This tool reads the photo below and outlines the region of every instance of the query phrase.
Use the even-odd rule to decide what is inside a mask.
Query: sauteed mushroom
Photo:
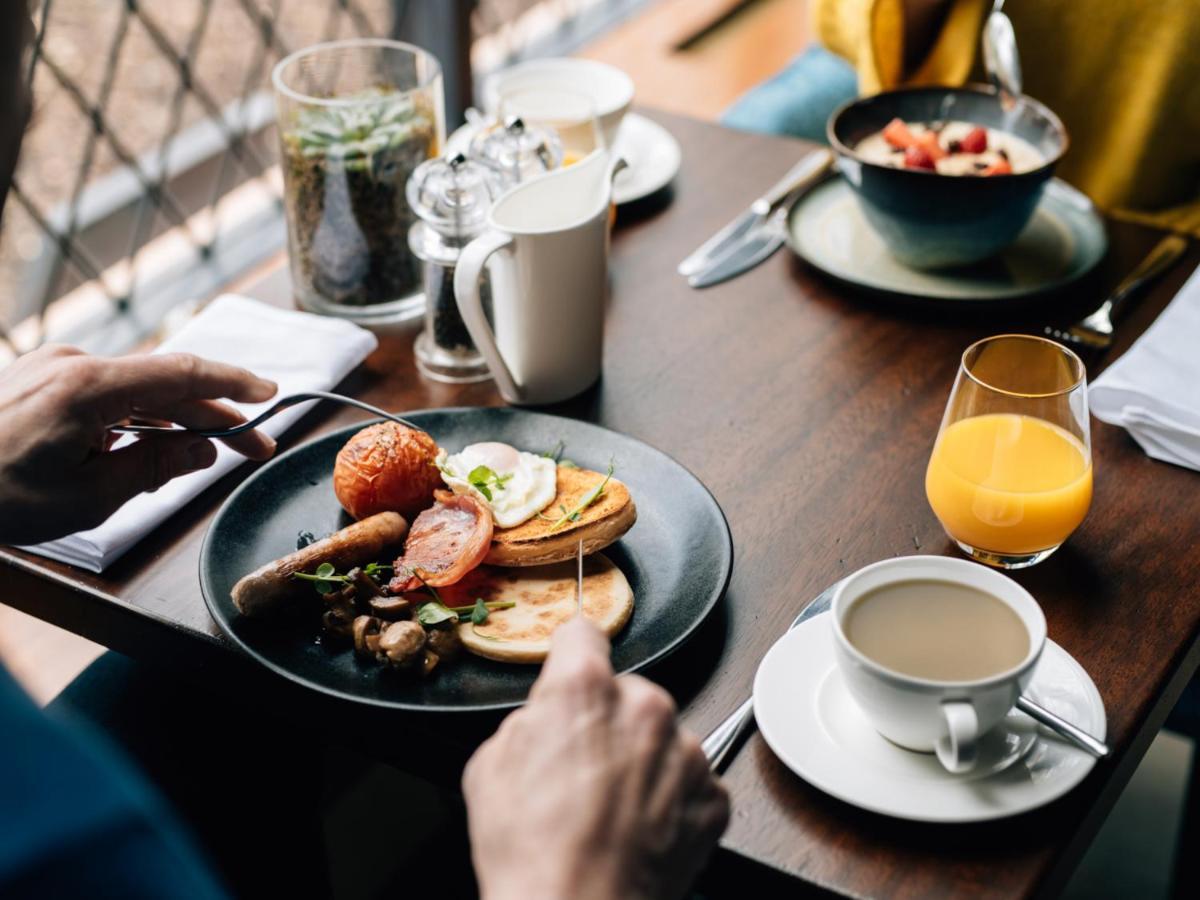
[[[360,656],[371,656],[379,651],[380,635],[383,623],[377,617],[366,615],[360,615],[353,621],[353,635],[355,650]]]
[[[329,633],[341,637],[350,637],[352,633],[352,628],[356,613],[356,588],[351,584],[337,591],[332,591],[324,595],[324,599],[328,607],[322,619],[325,630]]]
[[[387,663],[398,668],[410,668],[423,664],[426,635],[425,629],[417,622],[409,621],[400,621],[389,624],[379,639],[379,651]]]
[[[394,596],[380,596],[369,599],[368,606],[373,614],[388,621],[396,621],[408,617],[411,610],[411,604],[406,598]]]
[[[384,593],[378,583],[360,567],[356,567],[348,572],[348,576],[352,584],[356,585],[360,590],[360,596],[367,598],[382,597]]]
[[[352,609],[348,609],[342,606],[338,606],[328,610],[323,614],[322,621],[325,633],[339,637],[348,637],[352,636],[354,614]]]
[[[434,627],[427,634],[427,647],[439,657],[448,661],[452,660],[458,655],[462,648],[462,643],[459,636],[457,628],[452,625],[448,627]]]

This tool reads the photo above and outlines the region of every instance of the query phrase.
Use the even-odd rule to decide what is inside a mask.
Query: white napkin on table
[[[347,321],[274,307],[237,295],[221,295],[179,331],[157,348],[155,352],[185,351],[214,360],[238,365],[279,383],[279,396],[303,391],[332,389],[378,345],[373,334]],[[134,497],[99,527],[24,549],[95,572],[101,572],[166,519],[241,462],[244,458],[220,443],[218,457],[213,467],[177,478],[155,492]],[[313,405],[307,402],[281,412],[263,425],[261,430],[277,438]],[[251,418],[273,401],[260,404],[231,404]]]
[[[1089,399],[1092,412],[1102,421],[1124,427],[1150,457],[1200,471],[1200,271],[1199,267],[1159,317],[1123,356],[1106,370],[1090,388]]]

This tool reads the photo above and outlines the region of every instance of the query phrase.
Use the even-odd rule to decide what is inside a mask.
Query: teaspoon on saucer
[[[732,748],[754,720],[754,703],[751,695],[706,736],[701,745],[711,770],[718,771]],[[1099,760],[1109,756],[1110,749],[1104,742],[1051,712],[1022,694],[1017,700],[1016,708]],[[834,593],[840,581],[827,588],[805,606],[788,627],[788,632],[806,621],[829,610]]]
[[[1016,708],[1051,730],[1070,741],[1098,759],[1103,759],[1109,755],[1110,749],[1107,744],[1046,709],[1024,695],[1020,695],[1016,702]]]

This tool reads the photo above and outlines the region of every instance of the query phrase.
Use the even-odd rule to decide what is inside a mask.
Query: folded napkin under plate
[[[1103,373],[1090,388],[1089,399],[1093,414],[1102,421],[1125,427],[1147,454],[1153,458],[1200,471],[1200,271],[1199,267],[1160,316],[1126,353]]]
[[[241,296],[223,295],[212,302],[181,330],[158,347],[155,352],[188,352],[214,360],[240,366],[279,383],[279,395],[332,388],[378,346],[372,333],[343,320],[277,308]],[[176,479],[155,492],[134,497],[97,528],[23,549],[95,572],[102,571],[212,483],[239,465],[244,458],[220,443],[215,465]],[[286,410],[266,422],[261,430],[277,438],[313,405],[308,402]],[[250,418],[270,405],[270,401],[259,404],[230,404]]]

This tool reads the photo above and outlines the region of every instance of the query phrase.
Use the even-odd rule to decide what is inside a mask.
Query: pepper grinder
[[[447,383],[466,383],[487,380],[491,374],[470,338],[457,307],[454,290],[454,275],[460,254],[467,244],[484,230],[491,206],[504,188],[503,178],[494,167],[461,154],[431,159],[416,167],[406,186],[407,201],[419,220],[411,226],[408,237],[409,247],[420,262],[426,300],[424,328],[413,345],[417,367],[428,378]],[[484,308],[490,318],[491,299],[490,282],[485,274],[480,287]]]
[[[511,116],[502,123],[477,133],[470,142],[468,153],[471,158],[485,163],[502,173],[506,188],[562,166],[564,155],[562,144],[557,134],[551,129],[528,125],[519,116]]]

